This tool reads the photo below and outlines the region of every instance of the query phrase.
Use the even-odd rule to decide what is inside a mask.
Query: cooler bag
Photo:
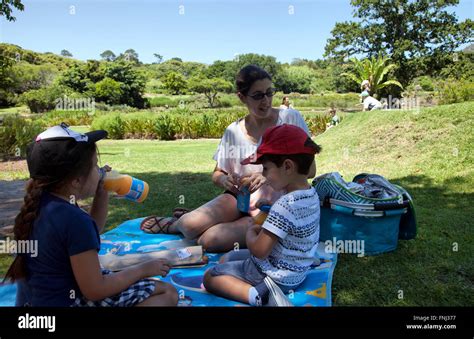
[[[318,194],[321,206],[320,227],[320,241],[328,241],[337,242],[341,240],[346,242],[353,241],[364,241],[364,255],[374,255],[395,250],[399,239],[409,240],[416,237],[416,219],[414,205],[411,197],[405,189],[397,185],[391,183],[383,177],[375,174],[358,174],[350,183],[346,183],[338,173],[333,172],[316,177],[312,182]]]

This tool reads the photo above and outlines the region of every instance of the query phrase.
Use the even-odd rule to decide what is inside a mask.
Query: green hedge
[[[109,132],[109,138],[114,139],[141,138],[151,139],[170,140],[182,138],[188,138],[192,139],[201,138],[220,138],[228,125],[247,114],[245,109],[234,109],[202,110],[197,113],[192,113],[186,109],[176,109],[165,112],[150,112],[130,113],[126,114],[120,113],[110,113],[97,116],[92,123],[91,129],[103,129]],[[330,120],[329,115],[316,113],[304,113],[303,115],[313,135],[317,135],[325,131],[326,125]]]
[[[23,118],[18,115],[8,114],[2,116],[0,119],[0,157],[3,159],[14,157],[22,157],[26,156],[26,146],[40,133],[45,129],[41,121]]]
[[[91,129],[103,129],[108,131],[109,137],[113,139],[134,138],[148,138],[166,140],[171,140],[179,138],[219,138],[227,126],[232,122],[246,115],[245,110],[203,110],[198,113],[192,113],[186,109],[181,109],[177,108],[168,112],[149,112],[131,113],[127,114],[117,113],[102,115],[95,118],[92,123]]]
[[[455,80],[448,80],[439,83],[438,88],[439,104],[449,104],[470,101],[474,101],[474,82],[466,80],[457,81]]]

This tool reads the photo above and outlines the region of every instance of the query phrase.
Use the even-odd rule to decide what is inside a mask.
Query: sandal
[[[140,225],[140,229],[147,233],[158,234],[158,233],[165,234],[169,234],[169,227],[178,219],[175,217],[165,217],[149,216],[142,221]]]
[[[187,208],[181,207],[177,207],[173,209],[173,213],[172,214],[175,218],[179,219],[181,217],[185,214],[191,212],[192,210]]]

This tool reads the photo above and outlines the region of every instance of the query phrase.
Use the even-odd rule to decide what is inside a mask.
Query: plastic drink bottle
[[[248,213],[249,212],[250,198],[250,192],[248,186],[244,186],[240,188],[241,194],[237,194],[237,206],[238,210],[244,213]]]
[[[262,225],[266,219],[271,208],[271,206],[269,205],[263,205],[259,208],[261,212],[257,215],[254,218],[254,220],[255,224]]]
[[[129,175],[122,174],[114,170],[107,171],[101,167],[100,172],[101,179],[104,180],[104,187],[107,191],[116,192],[118,195],[130,200],[137,202],[143,202],[147,197],[149,190],[149,185],[145,181],[132,177]]]

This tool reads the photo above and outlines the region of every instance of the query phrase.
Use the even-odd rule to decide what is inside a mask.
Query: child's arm
[[[148,277],[158,275],[165,277],[171,268],[163,259],[152,260],[132,266],[120,272],[106,275],[103,275],[100,267],[98,255],[96,250],[90,250],[71,256],[70,259],[75,279],[83,295],[88,299],[92,301],[96,301],[118,294],[139,280]]]
[[[101,233],[105,225],[108,212],[108,208],[109,198],[108,192],[103,188],[103,182],[101,181],[98,186],[96,193],[93,200],[92,206],[90,212],[91,217],[93,218],[96,223],[99,233]]]
[[[250,252],[256,257],[260,259],[265,259],[271,252],[274,246],[278,242],[278,237],[274,234],[265,229],[262,229],[260,225],[252,225],[248,230],[246,236],[246,240],[247,246]]]

